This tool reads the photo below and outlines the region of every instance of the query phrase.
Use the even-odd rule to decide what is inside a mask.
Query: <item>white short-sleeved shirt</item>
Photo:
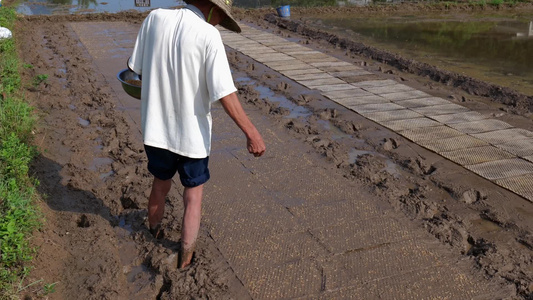
[[[127,65],[136,73],[142,75],[141,115],[144,144],[155,147],[169,150],[180,155],[193,158],[204,158],[210,154],[212,120],[210,111],[212,103],[236,91],[223,43],[219,31],[213,26],[205,21],[203,14],[195,7],[190,5],[186,8],[174,10],[160,9],[152,11],[144,21],[139,32],[133,53]]]

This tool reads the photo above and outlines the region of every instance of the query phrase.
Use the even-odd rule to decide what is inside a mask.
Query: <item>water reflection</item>
[[[314,6],[337,5],[337,0],[235,0],[233,4],[239,7],[252,8],[271,6],[269,7],[276,7],[284,5],[298,6],[309,7]]]
[[[529,24],[529,27],[526,33],[521,32],[517,32],[516,35],[516,37],[521,38],[525,37],[528,38],[533,38],[533,22],[532,20]]]
[[[533,57],[529,54],[533,53],[533,41],[511,39],[525,24],[518,22],[505,21],[500,23],[496,22],[414,22],[403,24],[394,23],[382,24],[381,26],[373,27],[362,25],[357,31],[382,41],[391,42],[420,51],[438,53],[447,56],[477,61],[481,63],[491,64],[498,63],[509,73],[523,75],[533,72]]]
[[[91,11],[98,12],[108,12],[112,13],[130,9],[144,10],[156,8],[169,8],[184,5],[184,2],[180,0],[159,0],[155,1],[143,0],[32,0],[28,1],[21,1],[18,10],[19,13],[28,15],[37,14],[54,14],[75,13]],[[286,5],[306,7],[321,6],[366,5],[375,2],[395,2],[401,0],[305,0],[234,0],[234,6],[245,8],[276,7]],[[148,3],[149,1],[151,5],[143,9],[144,5],[139,5],[139,3]]]
[[[26,15],[46,15],[69,14],[92,12],[98,13],[103,12],[115,13],[118,12],[133,9],[140,11],[145,11],[157,8],[168,8],[185,5],[185,2],[180,0],[163,0],[151,1],[151,6],[143,7],[138,6],[136,0],[34,0],[30,1],[22,1],[17,10],[18,13]]]
[[[80,9],[85,10],[92,10],[95,12],[109,12],[113,13],[129,9],[137,9],[142,11],[147,9],[160,8],[167,8],[184,5],[184,2],[180,0],[157,0],[151,1],[151,6],[144,9],[140,6],[134,4],[145,1],[133,0],[32,0],[28,1],[21,1],[18,10],[19,13],[30,15],[33,14],[54,14],[75,13],[80,12]],[[349,0],[345,1],[329,0],[235,0],[234,5],[238,7],[248,8],[269,7],[277,7],[282,5],[303,6],[307,7],[312,6],[318,6],[344,4],[356,4],[362,2],[367,2],[371,0]]]
[[[34,14],[54,14],[77,13],[81,10],[90,10],[96,12],[108,12],[113,13],[130,9],[138,9],[143,10],[157,8],[167,8],[181,6],[185,4],[182,0],[159,0],[155,1],[145,0],[36,0],[24,1],[20,1],[18,13],[29,15]],[[399,2],[402,0],[235,0],[234,5],[238,7],[247,8],[274,7],[278,7],[284,5],[298,6],[302,7],[325,6],[367,5],[376,2]],[[146,3],[151,3],[151,5],[142,5]],[[146,9],[142,9],[142,7],[147,7]]]
[[[372,1],[370,0],[349,0],[347,1],[338,1],[339,6],[352,5],[362,6],[367,5],[372,3]],[[390,1],[388,2],[393,2],[391,1]]]
[[[320,16],[315,19],[321,26],[337,32],[342,35],[349,35],[358,34],[357,39],[398,52],[410,57],[475,77],[515,88],[527,94],[533,94],[533,37],[533,16],[525,16],[514,19],[505,19],[475,20],[475,18],[463,19],[441,19],[429,16],[411,16],[388,18],[363,19],[358,17],[337,15],[335,16]]]
[[[77,4],[76,5],[85,7],[89,7],[90,4],[98,5],[96,0],[79,0],[75,1],[71,0],[50,0],[48,1],[43,1],[53,4],[64,4],[73,5],[73,2],[77,2]],[[44,2],[42,1],[37,1],[40,2]]]
[[[402,0],[235,0],[234,4],[239,7],[253,8],[264,7],[276,7],[284,5],[299,6],[303,7],[324,6],[335,6],[358,5],[366,5],[370,4],[374,2],[399,2]]]

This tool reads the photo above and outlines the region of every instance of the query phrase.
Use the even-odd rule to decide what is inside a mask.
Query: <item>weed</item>
[[[43,287],[44,295],[48,295],[48,294],[56,292],[55,291],[55,287],[58,282],[53,282],[55,283],[45,284]]]
[[[22,281],[31,270],[24,264],[32,259],[34,251],[30,246],[28,240],[33,230],[39,226],[41,217],[34,203],[35,193],[34,185],[38,182],[28,177],[29,164],[36,152],[30,144],[32,140],[32,131],[34,124],[33,109],[19,97],[21,85],[19,69],[20,64],[16,47],[14,33],[13,38],[0,40],[0,299],[14,299],[20,290]],[[0,8],[0,26],[12,29],[16,17],[15,10],[8,5]],[[41,82],[47,80],[47,75],[36,78]],[[54,285],[48,285],[49,290],[53,290]],[[28,64],[23,67],[33,67]]]
[[[16,11],[10,8],[5,7],[2,9],[2,13],[0,15],[0,26],[10,28],[12,28],[12,26],[8,26],[13,24],[16,18]]]
[[[16,55],[16,50],[15,45],[12,39],[4,39],[0,41],[0,55],[2,58],[0,61],[0,94],[5,93],[14,93],[20,86],[21,79],[18,72],[18,59]]]
[[[42,279],[38,280],[28,284],[22,287],[23,281],[24,283],[25,275],[20,281],[16,290],[17,293],[20,293],[25,291],[32,286],[36,285],[42,282],[44,280]]]
[[[456,5],[458,3],[454,2],[448,1],[445,1],[441,2],[441,5],[444,5],[445,9],[449,9]]]
[[[39,74],[34,77],[33,84],[35,87],[39,85],[43,82],[44,82],[48,79],[48,75],[46,74]]]
[[[33,115],[33,108],[21,100],[11,96],[3,100],[0,106],[0,137],[5,137],[11,133],[15,133],[23,142],[28,143],[31,141],[32,135],[31,131],[35,123],[35,119]]]

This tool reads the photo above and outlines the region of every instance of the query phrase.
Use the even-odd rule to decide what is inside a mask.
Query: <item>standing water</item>
[[[432,15],[427,13],[398,16],[370,16],[366,14],[341,14],[312,16],[306,15],[301,17],[315,21],[314,24],[354,40],[399,54],[405,57],[410,58],[461,74],[511,88],[528,95],[533,95],[533,11],[517,14],[500,14],[488,17],[471,14],[446,14]],[[140,11],[145,11],[157,8],[169,8],[185,5],[183,0],[33,0],[20,2],[18,12],[26,15],[43,14],[49,15],[100,12],[113,13],[133,9]],[[280,0],[234,0],[235,6],[250,8],[267,6],[274,7],[290,2]],[[307,6],[338,5],[371,1],[363,0],[336,1],[332,0],[290,0],[291,4]],[[149,3],[149,6],[136,6],[140,3]]]
[[[17,7],[17,12],[26,15],[52,15],[65,14],[88,13],[104,13],[102,12],[113,13],[134,9],[140,11],[147,11],[156,8],[168,8],[186,5],[183,1],[179,0],[34,0],[30,1],[21,1],[21,4]]]
[[[342,36],[399,54],[405,57],[428,63],[454,72],[512,88],[528,95],[533,95],[533,13],[520,15],[500,15],[491,17],[470,15],[409,15],[396,17],[384,16],[373,17],[357,15],[343,15],[308,17],[317,25]]]
[[[105,12],[110,13],[114,13],[133,9],[139,11],[146,11],[157,8],[170,8],[185,5],[185,1],[181,0],[29,0],[31,1],[23,0],[19,6],[16,12],[27,15],[49,15],[66,14],[89,13],[100,13]],[[276,7],[287,3],[282,0],[234,0],[234,5],[238,7],[248,8],[267,7]],[[291,4],[304,6],[333,5],[337,4],[337,0],[290,0]]]

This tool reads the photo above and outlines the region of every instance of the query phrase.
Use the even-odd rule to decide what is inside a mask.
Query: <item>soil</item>
[[[329,32],[324,26],[318,27],[310,21],[305,18],[306,15],[335,14],[335,8],[295,8],[292,13],[295,17],[289,18],[280,18],[270,11],[264,8],[261,12],[249,11],[242,15],[258,14],[256,19],[263,19],[282,28],[306,37],[311,40],[326,42],[337,48],[343,49],[350,54],[381,62],[392,67],[396,70],[429,78],[433,81],[454,87],[458,87],[466,91],[469,95],[482,96],[504,104],[515,113],[530,115],[533,111],[533,96],[523,94],[512,89],[483,81],[411,59],[385,50],[376,48],[358,41]],[[438,5],[411,4],[370,7],[351,7],[343,8],[343,14],[371,14],[379,16],[389,14],[410,12],[410,15],[432,11],[456,11],[462,13],[474,10],[478,15],[484,13],[488,15],[501,12],[506,10],[509,14],[533,12],[533,4],[525,3],[517,6],[503,7],[492,7],[476,8],[469,5],[459,5],[450,7]]]
[[[33,162],[32,173],[40,182],[39,191],[44,197],[40,204],[47,221],[32,241],[39,249],[28,283],[44,278],[53,282],[60,281],[55,293],[44,296],[42,289],[29,289],[23,293],[26,299],[42,298],[59,299],[245,299],[250,297],[216,247],[208,232],[202,227],[194,264],[185,270],[175,270],[181,222],[181,190],[175,187],[169,196],[163,228],[165,239],[156,241],[146,228],[146,205],[152,178],[145,167],[146,160],[139,133],[132,130],[124,112],[114,106],[109,85],[99,75],[76,35],[66,23],[80,21],[124,21],[139,24],[146,14],[126,12],[117,14],[29,17],[19,19],[15,30],[24,64],[30,64],[34,67],[22,69],[27,83],[38,74],[52,74],[38,87],[27,85],[26,95],[36,108],[41,120],[35,134],[35,143],[42,154]],[[318,92],[307,89],[238,52],[228,49],[228,56],[235,75],[248,77],[310,111],[310,116],[302,118],[284,118],[290,111],[259,95],[253,86],[238,82],[239,96],[246,109],[258,110],[272,122],[270,130],[287,132],[300,142],[311,146],[332,169],[372,192],[377,198],[392,204],[399,214],[405,214],[418,226],[426,229],[449,248],[458,258],[463,258],[487,279],[499,282],[508,292],[508,299],[533,299],[533,203],[493,184],[386,129],[322,97]],[[345,41],[307,27],[299,21],[283,20],[269,14],[271,10],[237,10],[236,15],[241,21],[361,66],[373,73],[455,101],[474,110],[490,114],[516,127],[533,130],[533,122],[530,118],[531,100],[512,91],[493,89],[469,77],[466,85],[453,83],[465,78],[441,79],[440,70],[399,57],[372,59],[380,49],[362,51],[355,41]],[[355,148],[366,152],[354,158],[350,153]],[[336,130],[323,128],[326,121]],[[397,167],[384,173],[392,162]],[[370,74],[366,79],[378,78]]]

